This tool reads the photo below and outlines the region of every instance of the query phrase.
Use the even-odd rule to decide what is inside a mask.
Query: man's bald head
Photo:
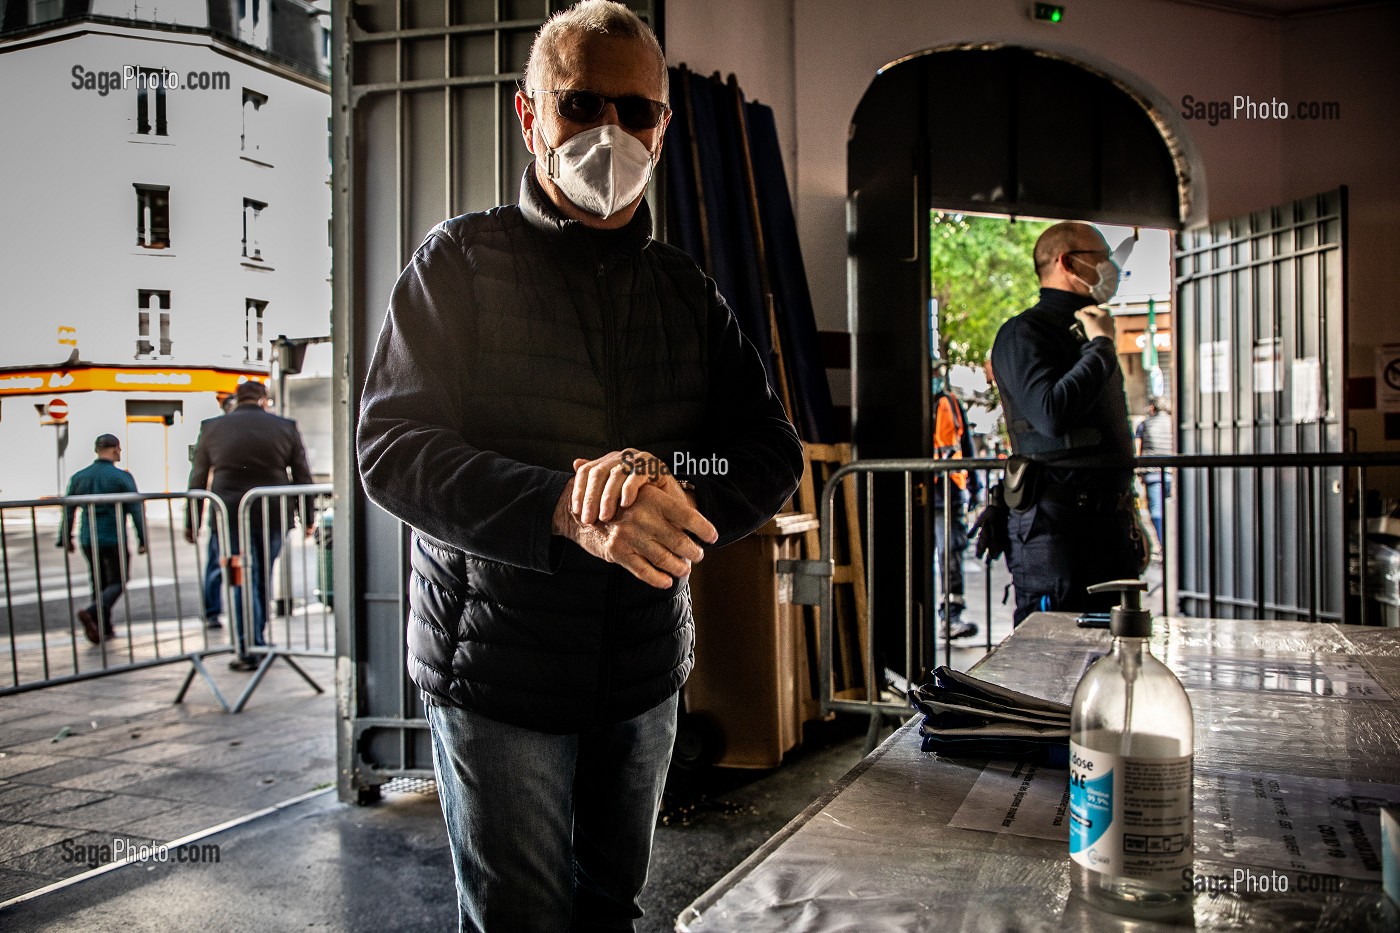
[[[1107,243],[1101,233],[1091,225],[1079,222],[1068,221],[1055,224],[1045,230],[1038,239],[1034,248],[1033,257],[1037,273],[1043,282],[1056,265],[1060,257],[1070,253],[1087,252],[1103,252],[1106,256],[1109,252]]]

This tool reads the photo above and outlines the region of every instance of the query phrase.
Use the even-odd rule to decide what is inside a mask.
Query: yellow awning
[[[95,391],[122,391],[187,393],[196,392],[234,392],[239,384],[246,381],[268,382],[266,374],[212,368],[91,366],[66,369],[13,369],[0,371],[0,397]]]

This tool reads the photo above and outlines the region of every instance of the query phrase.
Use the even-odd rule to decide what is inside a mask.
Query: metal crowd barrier
[[[1400,491],[1400,455],[1387,453],[1306,454],[1149,457],[1136,460],[1137,475],[1173,476],[1175,485],[1161,542],[1161,582],[1153,597],[1153,608],[1163,614],[1400,625],[1400,551],[1381,542],[1400,545],[1400,515],[1388,527],[1372,513],[1370,492]],[[793,602],[820,607],[819,683],[822,710],[870,714],[870,745],[884,720],[901,721],[912,714],[905,699],[881,699],[885,682],[921,683],[940,642],[945,663],[952,664],[952,644],[941,636],[936,607],[949,599],[945,581],[936,580],[931,561],[915,570],[916,492],[936,475],[961,470],[982,470],[988,489],[1000,480],[1005,460],[858,460],[835,471],[825,485],[820,504],[821,559],[787,562]],[[835,571],[836,495],[852,478],[861,508],[864,567],[852,571],[865,574],[864,698],[835,695]],[[876,666],[875,623],[892,598],[904,614],[903,668],[891,678]],[[985,649],[991,651],[994,608],[991,565],[984,564],[984,614]],[[876,585],[902,574],[876,576],[877,567],[885,560],[902,561],[903,591],[893,593]],[[927,608],[916,599],[916,585],[935,596]],[[885,501],[902,478],[902,494],[891,509]],[[930,520],[951,521],[951,498],[945,497],[943,514]],[[902,553],[887,554],[889,543],[903,537]],[[966,560],[975,561],[975,540],[970,540]],[[970,509],[965,520],[970,530],[978,511]],[[1142,523],[1151,527],[1140,497]],[[1011,607],[999,611],[1008,624]]]
[[[333,612],[333,577],[330,561],[333,544],[332,484],[255,487],[240,502],[239,513],[241,626],[236,645],[241,655],[258,659],[256,671],[230,710],[239,713],[278,658],[291,667],[319,694],[325,691],[294,658],[301,657],[335,658],[335,622]],[[259,644],[255,632],[259,616],[265,621],[263,644]],[[261,558],[272,553],[271,567]]]
[[[225,504],[208,492],[196,490],[183,493],[122,493],[0,502],[0,574],[3,578],[5,631],[0,643],[0,679],[0,696],[184,661],[192,665],[173,702],[181,703],[195,675],[200,675],[222,708],[231,709],[205,666],[205,658],[231,651],[228,632],[206,628],[202,544],[185,542],[175,525],[183,523],[183,513],[176,515],[175,503],[202,499],[216,516],[221,553],[229,553]],[[104,578],[100,558],[90,566],[82,551],[98,554],[95,514],[99,506],[113,506],[124,528],[117,545],[118,566],[129,569],[133,558],[128,515],[139,508],[146,524],[147,550],[135,569],[145,569],[145,581],[126,579],[110,619],[102,606],[101,591],[113,581]],[[95,605],[98,632],[119,628],[113,638],[103,636],[97,645],[90,645],[77,615],[88,597]],[[63,546],[64,512],[72,508],[74,553]],[[89,539],[78,542],[79,512],[85,512]],[[224,605],[233,605],[227,574],[222,582]],[[181,584],[193,580],[196,593],[191,600]],[[150,508],[147,504],[164,502],[164,510]],[[143,598],[133,599],[133,583]]]

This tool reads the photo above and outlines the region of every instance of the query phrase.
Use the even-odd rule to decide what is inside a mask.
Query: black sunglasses
[[[637,95],[610,96],[587,90],[568,89],[538,90],[534,93],[555,95],[556,111],[561,118],[576,123],[593,123],[600,119],[607,104],[612,103],[616,108],[619,121],[624,127],[633,130],[645,130],[655,128],[669,108],[666,104]]]

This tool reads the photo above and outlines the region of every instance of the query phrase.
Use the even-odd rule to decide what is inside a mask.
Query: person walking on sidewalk
[[[1171,408],[1167,399],[1152,395],[1149,399],[1147,418],[1139,424],[1135,432],[1137,456],[1170,456],[1174,451],[1174,424],[1171,417]],[[1164,532],[1165,500],[1172,495],[1172,472],[1152,469],[1143,471],[1143,477],[1149,514],[1155,531],[1157,544],[1157,559],[1162,559]]]
[[[203,584],[205,618],[207,627],[213,629],[222,628],[220,617],[223,607],[223,587],[220,546],[217,522],[217,516],[211,511],[208,526],[208,536]],[[224,393],[217,399],[221,414],[226,415],[232,412],[238,403],[235,393]]]
[[[103,504],[82,507],[78,536],[88,568],[93,600],[77,614],[88,640],[95,645],[115,635],[112,613],[116,600],[120,597],[129,574],[130,552],[126,542],[126,521],[129,517],[138,538],[138,554],[145,554],[147,549],[143,506],[137,502],[130,504]],[[139,492],[131,473],[116,466],[121,457],[121,444],[116,436],[104,433],[95,440],[96,461],[71,477],[65,495],[72,496]],[[73,516],[80,506],[66,505],[57,544],[71,553],[75,551]],[[120,523],[117,517],[118,507],[121,511]]]
[[[267,509],[266,524],[263,509],[253,509],[249,542],[239,542],[238,507],[245,495],[254,487],[313,483],[306,453],[296,422],[267,411],[268,395],[264,384],[251,381],[240,384],[235,394],[237,405],[231,413],[202,421],[188,484],[189,489],[209,489],[226,504],[229,524],[230,551],[243,557],[243,583],[252,586],[252,645],[265,645],[267,582],[283,543],[283,511],[274,504]],[[252,670],[258,665],[244,642],[242,601],[235,586],[235,646],[239,655],[228,665],[235,670]],[[203,502],[192,500],[187,505],[185,537],[189,543],[196,542]],[[294,520],[302,504],[296,499],[288,504],[288,521]],[[308,507],[304,511],[307,533],[313,530]]]

